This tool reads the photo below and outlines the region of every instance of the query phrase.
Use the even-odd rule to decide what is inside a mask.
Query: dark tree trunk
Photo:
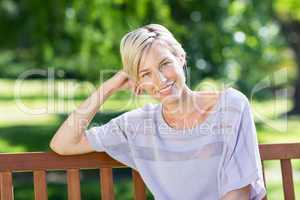
[[[294,84],[294,91],[293,99],[294,107],[288,113],[288,115],[299,115],[300,113],[300,22],[298,21],[282,21],[277,19],[281,26],[281,31],[283,34],[287,42],[290,47],[294,52],[297,65],[297,77]]]

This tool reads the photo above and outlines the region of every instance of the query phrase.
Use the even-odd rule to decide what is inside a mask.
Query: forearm
[[[111,81],[112,80],[108,80],[101,85],[97,90],[92,93],[92,95],[79,105],[79,107],[72,112],[60,127],[55,134],[50,142],[50,146],[53,150],[58,151],[63,151],[69,147],[73,145],[78,143],[83,134],[85,129],[89,124],[101,106],[105,101],[115,90]]]
[[[248,185],[242,188],[238,189],[237,189],[227,193],[222,199],[223,200],[249,200],[250,190],[250,185]]]

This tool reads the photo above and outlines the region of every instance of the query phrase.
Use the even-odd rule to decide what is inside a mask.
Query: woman
[[[62,155],[81,154],[96,151],[105,151],[112,157],[128,166],[137,170],[156,199],[161,200],[215,200],[219,199],[228,200],[260,200],[267,194],[264,186],[255,126],[249,102],[246,96],[232,87],[225,88],[218,92],[193,91],[188,88],[184,71],[186,67],[186,54],[181,46],[166,28],[158,24],[150,24],[127,33],[121,40],[120,49],[123,65],[123,69],[106,81],[85,101],[71,114],[58,130],[51,141],[50,146],[55,152]],[[144,91],[161,103],[155,104],[147,104],[143,107],[129,111],[111,120],[106,124],[85,130],[85,128],[90,122],[100,107],[110,95],[124,88],[131,88],[137,96]]]

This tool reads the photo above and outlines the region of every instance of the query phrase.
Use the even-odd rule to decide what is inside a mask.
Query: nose
[[[165,75],[165,73],[164,73],[159,70],[157,70],[157,76],[158,80],[157,85],[159,89],[160,89],[166,85],[168,81],[168,79]]]
[[[160,83],[164,83],[167,82],[167,79],[162,72],[158,70],[158,72]]]

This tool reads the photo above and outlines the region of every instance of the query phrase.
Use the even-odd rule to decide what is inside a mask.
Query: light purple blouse
[[[266,194],[263,180],[262,169],[255,126],[249,101],[245,95],[236,89],[229,87],[222,92],[219,100],[205,121],[192,128],[179,130],[171,127],[164,121],[162,114],[162,104],[147,104],[143,107],[126,112],[102,125],[90,128],[85,133],[91,146],[98,152],[106,152],[113,158],[138,171],[156,200],[215,200],[220,199],[228,192],[251,184],[250,200],[261,200]]]

